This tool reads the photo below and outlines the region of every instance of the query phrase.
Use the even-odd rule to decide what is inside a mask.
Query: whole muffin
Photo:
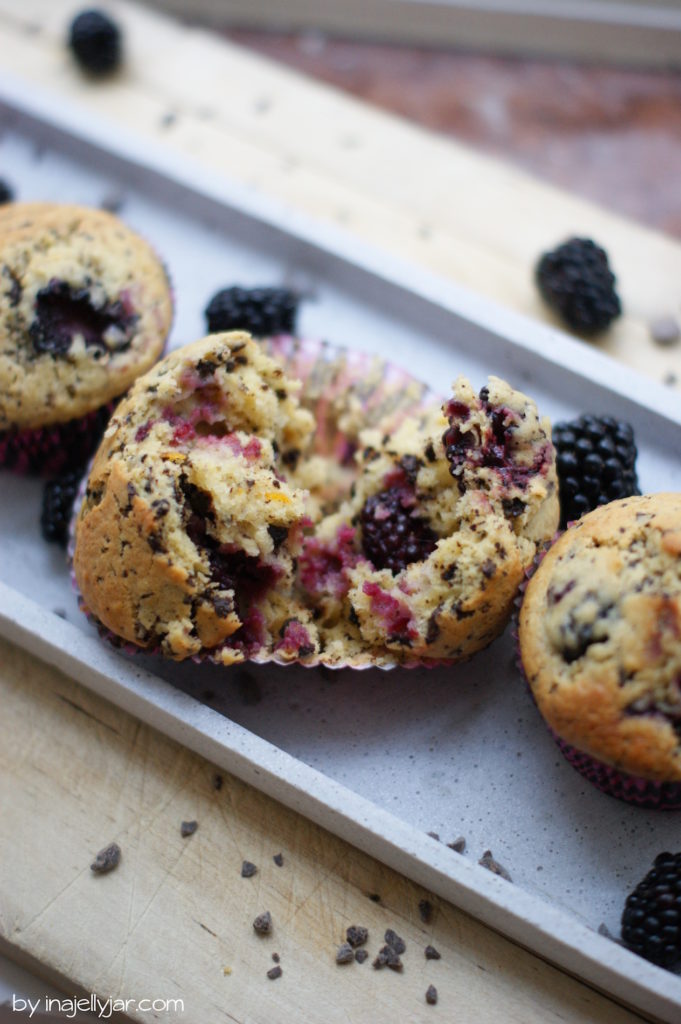
[[[315,627],[292,593],[295,562],[306,517],[306,493],[285,481],[284,471],[291,452],[305,451],[315,429],[312,416],[297,403],[298,386],[243,332],[213,335],[173,352],[137,381],[113,415],[91,469],[75,532],[74,573],[86,610],[118,637],[176,659],[210,656],[224,664],[269,654],[280,660],[306,659],[318,651]]]
[[[522,663],[537,706],[571,762],[599,788],[627,800],[651,807],[681,807],[681,494],[658,494],[621,499],[583,516],[564,533],[543,558],[526,589],[520,614],[519,638]]]
[[[0,207],[0,465],[27,471],[55,472],[76,455],[84,459],[94,447],[87,437],[102,418],[100,411],[125,392],[160,356],[172,321],[172,299],[165,269],[149,245],[116,217],[102,210],[47,203],[21,203]]]
[[[313,536],[306,538],[299,564],[299,579],[327,639],[325,657],[354,661],[369,652],[376,663],[408,663],[464,660],[491,642],[507,626],[516,593],[539,545],[550,538],[558,526],[558,506],[555,461],[548,420],[540,419],[534,401],[494,376],[478,395],[463,377],[455,382],[453,399],[385,432],[380,427],[359,433],[358,474],[349,500],[319,524]]]

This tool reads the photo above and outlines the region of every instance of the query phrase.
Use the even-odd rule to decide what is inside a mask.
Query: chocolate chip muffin
[[[516,592],[539,544],[551,538],[558,524],[558,505],[555,462],[548,421],[540,419],[533,401],[494,376],[478,395],[463,377],[454,384],[454,397],[441,408],[434,407],[385,434],[380,428],[359,433],[358,474],[349,500],[334,514],[324,518],[313,535],[306,538],[299,562],[299,579],[326,637],[325,658],[357,658],[369,648],[373,660],[407,663],[466,659],[493,640],[507,624]]]
[[[600,788],[629,801],[652,807],[681,807],[681,494],[658,494],[622,499],[587,514],[565,532],[543,558],[527,587],[520,614],[519,639],[523,667],[538,707],[571,762]]]
[[[58,472],[77,451],[81,460],[87,456],[88,435],[102,419],[100,412],[156,361],[162,351],[172,321],[172,301],[165,269],[149,245],[116,217],[102,210],[46,203],[20,203],[0,207],[0,463],[18,470]]]
[[[245,333],[216,334],[173,352],[138,381],[114,413],[92,467],[75,532],[74,571],[86,610],[118,637],[176,659],[211,656],[223,665],[245,659],[305,660],[319,651],[317,633],[308,610],[299,604],[293,591],[295,563],[306,518],[306,493],[286,481],[285,470],[290,451],[305,452],[315,429],[311,415],[297,404],[298,387]]]

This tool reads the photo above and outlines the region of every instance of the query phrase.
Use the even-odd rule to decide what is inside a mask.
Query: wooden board
[[[215,789],[215,767],[118,710],[28,654],[0,640],[0,809],[0,935],[13,955],[27,954],[73,984],[104,997],[184,999],[184,1013],[171,1009],[160,1019],[214,1023],[224,1020],[246,1024],[335,1024],[429,1020],[503,1021],[507,1024],[632,1024],[640,1018],[539,960],[355,849],[224,772],[221,789]],[[336,967],[335,951],[351,923],[369,927],[371,959],[378,952],[386,929],[391,927],[407,941],[403,974],[373,969],[370,962]],[[119,867],[109,875],[95,877],[88,867],[96,851],[115,839],[123,850]],[[253,932],[252,919],[268,909],[274,921],[272,936],[260,938]],[[273,951],[280,953],[283,976],[275,982],[266,977]],[[421,899],[430,899],[434,907],[432,923],[424,924],[417,909]],[[180,822],[194,818],[200,824],[194,836],[181,838]],[[439,991],[438,1007],[426,1007],[423,993],[433,983]],[[259,866],[253,879],[240,877],[244,858]],[[425,961],[424,946],[432,944],[442,953],[441,961]],[[281,851],[285,863],[279,868],[271,858]],[[132,1019],[150,1019],[131,1009]]]
[[[66,0],[0,0],[0,48],[5,68],[147,137],[162,139],[167,146],[291,206],[328,221],[528,315],[556,323],[540,299],[533,281],[533,267],[540,252],[575,234],[593,236],[610,252],[626,312],[597,344],[607,352],[660,381],[681,377],[681,347],[662,349],[650,339],[649,322],[668,313],[681,318],[681,244],[462,146],[385,114],[206,33],[119,1],[109,5],[126,30],[128,59],[124,73],[108,82],[93,84],[78,73],[62,44],[73,6]]]

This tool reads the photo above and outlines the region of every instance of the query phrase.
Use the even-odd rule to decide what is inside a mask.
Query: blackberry
[[[607,416],[584,415],[573,421],[557,423],[553,427],[553,442],[556,449],[561,513],[561,527],[599,506],[620,498],[640,494],[635,466],[637,453],[632,426]]]
[[[105,13],[96,9],[89,9],[78,14],[71,23],[68,42],[77,62],[83,70],[94,76],[104,76],[116,70],[120,64],[122,52],[122,42],[121,31],[114,21]]]
[[[674,854],[665,852],[656,856],[653,867],[626,900],[621,925],[623,942],[635,953],[660,966],[669,968],[681,960],[681,852]]]
[[[11,185],[5,179],[0,179],[0,205],[12,202],[14,198],[14,191]]]
[[[42,535],[45,540],[65,547],[68,539],[68,529],[72,510],[76,495],[85,470],[81,467],[67,472],[55,479],[46,482],[43,492],[42,509],[40,522]]]
[[[604,330],[621,312],[621,302],[615,290],[615,277],[610,269],[606,253],[590,239],[573,238],[551,251],[543,254],[540,258],[535,271],[536,282],[544,299],[563,319],[574,330],[589,335]]]
[[[363,552],[377,570],[388,568],[395,575],[411,563],[425,559],[435,549],[437,538],[425,519],[413,514],[414,496],[402,487],[391,487],[386,490],[367,499],[360,514]]]
[[[295,330],[299,296],[286,288],[268,288],[264,287],[251,289],[235,286],[219,291],[213,296],[205,310],[205,314],[209,333],[239,329],[248,331],[256,337],[263,337],[276,334],[294,334]]]

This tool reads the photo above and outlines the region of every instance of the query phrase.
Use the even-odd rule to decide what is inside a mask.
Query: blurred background
[[[512,162],[540,177],[681,238],[681,0],[470,0],[195,0],[191,5],[175,0],[156,0],[152,5],[194,24],[209,26],[236,42],[347,91],[361,99]]]

